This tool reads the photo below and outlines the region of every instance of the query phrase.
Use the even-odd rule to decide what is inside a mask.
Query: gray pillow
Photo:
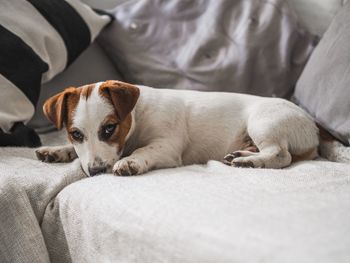
[[[160,88],[191,89],[210,91],[227,91],[248,93],[266,96],[288,97],[292,95],[295,84],[313,48],[311,35],[303,31],[298,24],[295,15],[284,0],[259,1],[251,0],[223,0],[219,1],[201,0],[172,0],[168,1],[156,0],[127,1],[111,11],[115,17],[115,21],[101,35],[101,45],[109,54],[126,81],[133,83],[143,84]]]
[[[294,96],[296,101],[310,113],[315,119],[318,122],[344,143],[349,145],[350,139],[350,25],[350,1],[340,11],[334,19],[315,50],[305,68],[297,84]]]
[[[79,86],[91,83],[112,79],[121,80],[120,74],[116,70],[111,62],[104,52],[97,43],[93,43],[90,47],[81,54],[76,61],[72,64],[63,72],[47,83],[42,85],[39,99],[34,116],[28,125],[33,128],[38,132],[45,132],[53,130],[54,126],[44,115],[42,107],[45,101],[50,97],[60,92],[64,89],[70,86]]]

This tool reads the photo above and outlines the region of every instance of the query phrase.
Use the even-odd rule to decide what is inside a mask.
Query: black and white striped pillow
[[[9,132],[15,122],[26,122],[30,120],[34,113],[35,106],[39,98],[41,84],[48,81],[67,67],[89,46],[104,26],[108,24],[111,20],[109,16],[95,13],[91,8],[77,0],[0,0],[0,7],[0,131]]]

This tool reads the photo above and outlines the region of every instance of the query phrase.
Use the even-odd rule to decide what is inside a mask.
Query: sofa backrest
[[[292,8],[296,11],[296,13],[300,20],[303,25],[314,34],[322,36],[325,31],[328,27],[331,21],[336,13],[347,0],[287,0]],[[81,0],[93,7],[103,9],[110,9],[118,5],[131,0]]]
[[[306,26],[311,32],[317,35],[322,36],[330,24],[334,16],[337,12],[348,0],[288,0],[289,4],[293,7],[297,14],[302,24]]]

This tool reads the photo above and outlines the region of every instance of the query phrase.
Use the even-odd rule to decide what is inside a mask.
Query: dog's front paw
[[[59,162],[70,162],[74,160],[77,156],[75,152],[73,147],[68,146],[62,146],[64,147],[58,146],[54,146],[52,147],[42,147],[36,150],[35,152],[38,159],[44,162],[50,163]]]
[[[147,171],[147,169],[146,165],[142,162],[135,159],[128,158],[124,158],[116,162],[113,168],[113,172],[115,175],[122,176],[126,176],[137,175],[143,173]]]
[[[37,158],[43,162],[51,163],[60,161],[59,160],[59,156],[54,152],[50,151],[50,149],[46,147],[43,147],[35,151]]]

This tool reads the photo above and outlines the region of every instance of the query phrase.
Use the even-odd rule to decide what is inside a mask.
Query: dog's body
[[[240,167],[275,168],[282,168],[291,164],[292,160],[304,160],[316,158],[319,144],[318,129],[313,121],[305,112],[295,105],[283,99],[267,98],[241,94],[155,89],[143,86],[135,86],[117,81],[108,81],[75,89],[71,88],[52,98],[45,104],[44,111],[59,129],[65,124],[73,146],[64,146],[64,148],[53,148],[43,147],[37,151],[38,158],[45,161],[70,161],[78,156],[86,174],[91,175],[112,171],[119,175],[131,175],[144,173],[153,169],[176,167],[183,165],[205,163],[209,160],[223,160],[227,164]]]
[[[246,160],[242,158],[240,162],[251,160],[257,167],[281,168],[290,164],[290,156],[285,156],[288,160],[279,160],[283,163],[276,162],[267,158],[261,161],[259,157],[266,148],[276,147],[276,154],[287,149],[291,154],[300,155],[309,152],[317,147],[318,143],[317,128],[311,119],[302,111],[290,102],[280,99],[265,98],[241,94],[227,93],[168,90],[162,90],[145,87],[140,87],[141,91],[139,100],[134,111],[135,128],[130,137],[130,144],[126,144],[125,150],[127,155],[131,154],[137,149],[145,145],[150,145],[152,141],[162,141],[156,150],[160,156],[173,156],[168,164],[159,163],[156,168],[185,165],[197,163],[205,163],[209,160],[221,160],[229,153],[241,150],[251,145],[250,137],[260,150],[260,153],[252,153],[252,157]]]

